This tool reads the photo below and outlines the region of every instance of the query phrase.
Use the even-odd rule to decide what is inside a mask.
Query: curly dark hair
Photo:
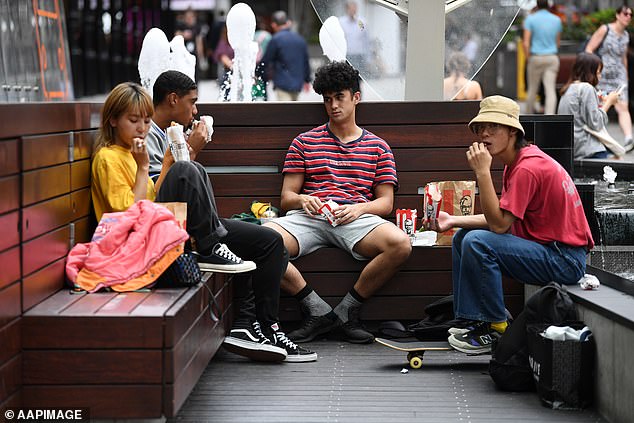
[[[360,79],[359,72],[347,62],[343,61],[332,62],[319,68],[316,72],[313,87],[316,93],[322,95],[328,93],[350,90],[352,94],[360,91]]]

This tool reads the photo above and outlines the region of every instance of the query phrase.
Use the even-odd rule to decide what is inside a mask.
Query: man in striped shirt
[[[329,122],[302,134],[294,139],[287,153],[283,171],[284,177],[281,196],[281,207],[289,212],[285,216],[266,224],[281,233],[290,256],[294,259],[326,246],[336,246],[350,252],[357,260],[369,260],[354,286],[338,305],[333,309],[309,286],[295,266],[290,263],[280,286],[299,300],[304,318],[302,326],[288,337],[297,342],[308,342],[331,331],[341,339],[356,343],[368,343],[374,340],[373,335],[364,329],[359,320],[359,312],[363,302],[392,277],[411,252],[410,241],[406,234],[381,216],[387,216],[393,209],[394,190],[398,187],[395,163],[391,149],[385,141],[356,124],[355,109],[360,100],[359,72],[346,62],[333,62],[317,70],[314,85],[315,92],[322,95]],[[336,226],[332,226],[318,211],[329,200],[338,204],[333,208]]]

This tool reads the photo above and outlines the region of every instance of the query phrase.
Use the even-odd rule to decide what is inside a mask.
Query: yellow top
[[[91,177],[91,195],[97,221],[101,219],[103,213],[125,211],[134,203],[134,194],[133,190],[137,169],[137,165],[129,149],[116,145],[101,148],[95,155],[92,162]],[[155,201],[156,193],[153,181],[148,177],[147,194],[147,200]]]

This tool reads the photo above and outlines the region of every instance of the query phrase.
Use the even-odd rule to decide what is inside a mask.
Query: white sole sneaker
[[[284,361],[287,357],[287,353],[285,349],[273,345],[261,344],[236,338],[229,336],[227,336],[222,344],[225,349],[233,353],[246,357],[255,361],[278,362]]]
[[[485,346],[487,347],[482,347],[476,348],[469,344],[465,342],[460,341],[453,335],[448,338],[448,342],[452,348],[460,352],[470,355],[478,355],[491,354],[491,345]]]
[[[294,363],[313,362],[318,360],[318,357],[317,353],[313,352],[309,354],[293,354],[287,355],[286,360],[285,358],[284,362]]]
[[[199,267],[202,271],[224,273],[242,273],[251,271],[256,269],[256,264],[252,261],[244,261],[239,264],[217,264],[211,263],[199,262]]]

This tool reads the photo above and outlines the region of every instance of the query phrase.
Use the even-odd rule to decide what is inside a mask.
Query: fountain
[[[604,181],[585,179],[578,180],[578,186],[595,240],[596,245],[589,257],[589,264],[634,282],[634,184],[626,181],[616,181],[617,173],[609,166],[604,166]]]

